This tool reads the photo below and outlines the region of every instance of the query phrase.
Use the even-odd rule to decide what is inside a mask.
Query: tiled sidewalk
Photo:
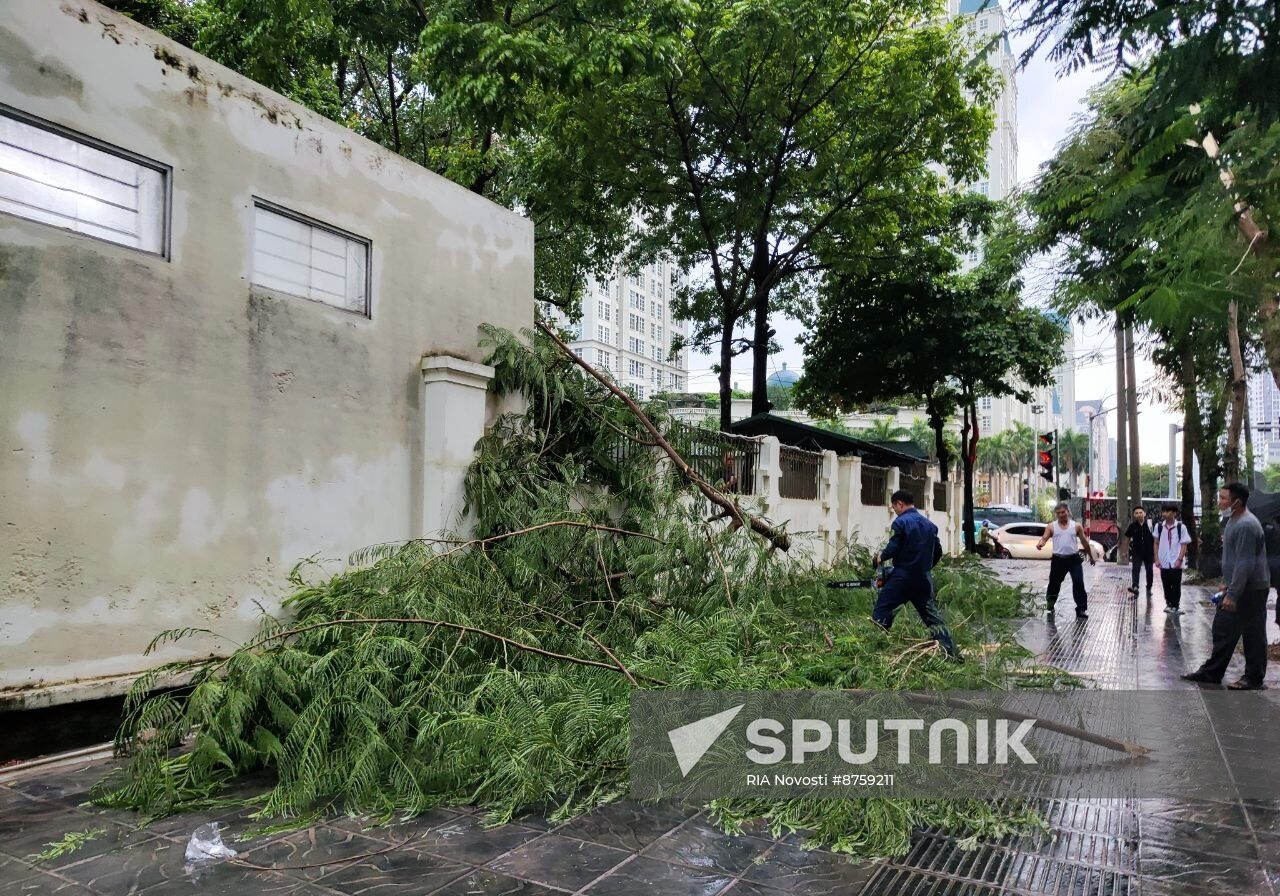
[[[84,806],[85,792],[110,763],[102,762],[22,778],[0,789],[0,893],[123,896],[197,893],[338,896],[391,896],[395,894],[670,894],[678,896],[776,896],[780,893],[897,896],[989,896],[1012,893],[1066,896],[1272,894],[1280,882],[1280,805],[1245,801],[1180,803],[1128,800],[1050,800],[1041,804],[1053,834],[965,848],[954,838],[920,831],[909,856],[889,862],[852,861],[823,851],[805,851],[795,837],[777,841],[764,830],[733,838],[716,830],[693,807],[610,805],[558,827],[535,815],[499,828],[485,829],[472,809],[440,810],[402,825],[370,829],[351,819],[332,819],[304,830],[235,843],[250,824],[240,812],[170,818],[138,831],[130,815]],[[1078,625],[1064,600],[1055,625],[1040,617],[1028,621],[1019,636],[1046,659],[1108,688],[1189,688],[1177,676],[1205,655],[1212,612],[1199,589],[1186,588],[1182,618],[1166,617],[1160,597],[1131,599],[1123,589],[1122,571],[1108,565],[1092,573],[1090,620]],[[223,862],[196,878],[185,873],[183,852],[188,835],[199,823],[222,820],[241,861],[276,871]],[[67,832],[96,829],[105,833],[70,855],[35,866],[27,858]],[[1048,564],[1006,563],[1001,575],[1041,586]]]

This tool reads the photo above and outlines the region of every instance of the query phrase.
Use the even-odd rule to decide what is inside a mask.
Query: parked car
[[[1045,523],[1036,523],[1018,522],[1002,526],[996,533],[1000,541],[1007,549],[1014,559],[1049,559],[1052,555],[1052,543],[1047,541],[1038,551],[1036,545],[1044,533]],[[1096,562],[1102,560],[1106,550],[1103,545],[1090,539],[1090,549]]]

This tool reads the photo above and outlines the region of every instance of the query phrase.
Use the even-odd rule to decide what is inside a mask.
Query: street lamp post
[[[1032,464],[1028,484],[1028,503],[1034,511],[1035,503],[1032,499],[1033,487],[1038,488],[1038,461],[1040,426],[1040,415],[1045,411],[1045,405],[1033,404],[1030,408],[1033,418]]]
[[[1183,426],[1171,423],[1169,427],[1169,450],[1168,495],[1171,499],[1177,496],[1176,475],[1177,449],[1177,434],[1183,431]]]

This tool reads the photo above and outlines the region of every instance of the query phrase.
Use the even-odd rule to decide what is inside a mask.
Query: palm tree
[[[875,422],[872,426],[861,433],[861,437],[869,441],[880,442],[906,441],[912,437],[911,431],[897,423],[895,417],[887,417]]]
[[[1088,434],[1072,430],[1058,434],[1059,470],[1071,476],[1071,490],[1078,493],[1078,481],[1079,475],[1088,471],[1090,459],[1090,442]]]
[[[917,417],[912,423],[908,435],[909,439],[916,444],[930,462],[937,462],[938,456],[935,433],[928,421]],[[943,440],[947,455],[953,465],[958,461],[960,448],[958,435],[949,427],[943,431]]]
[[[978,468],[992,478],[993,484],[996,477],[1006,477],[1015,475],[1021,467],[1018,446],[1011,432],[1006,431],[980,440],[978,446]],[[995,488],[993,487],[992,492],[994,497]]]

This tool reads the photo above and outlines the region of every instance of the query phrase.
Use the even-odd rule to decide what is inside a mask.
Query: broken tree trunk
[[[639,407],[629,394],[599,372],[591,365],[576,355],[551,327],[539,321],[537,327],[554,342],[570,360],[608,389],[613,395],[625,403],[655,443],[667,456],[685,478],[696,487],[709,501],[722,509],[735,527],[746,527],[768,541],[772,547],[785,551],[789,549],[791,542],[789,535],[783,530],[771,525],[764,520],[743,510],[737,503],[712,486],[695,471],[673,447],[652,421]]]

